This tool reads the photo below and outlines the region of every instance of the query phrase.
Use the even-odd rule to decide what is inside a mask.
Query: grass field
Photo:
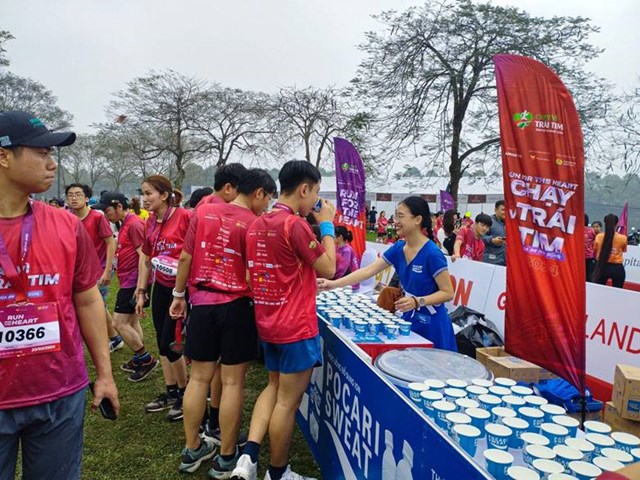
[[[118,367],[130,358],[131,353],[126,347],[112,354],[114,376],[119,389],[121,408],[118,420],[114,422],[103,419],[99,413],[94,414],[88,408],[85,424],[85,445],[83,457],[83,480],[138,480],[205,479],[211,462],[206,463],[195,474],[180,474],[177,469],[180,462],[180,453],[184,445],[183,425],[181,421],[171,423],[165,420],[164,413],[146,414],[142,406],[165,389],[160,367],[145,381],[137,383],[127,381],[127,374]],[[292,444],[290,460],[293,469],[302,474],[319,477],[319,472],[303,436],[296,427]],[[243,419],[243,428],[247,429],[254,402],[266,383],[267,373],[261,364],[253,364],[249,371],[247,381],[245,411]],[[146,338],[145,344],[154,355],[158,352],[150,314],[142,323]],[[269,459],[268,438],[261,451],[259,478],[263,477]],[[116,285],[112,285],[109,300],[111,312],[115,299]],[[95,377],[91,362],[87,355],[87,362],[90,378]]]

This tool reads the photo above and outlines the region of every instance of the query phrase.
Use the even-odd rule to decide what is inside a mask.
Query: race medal
[[[34,354],[56,352],[60,350],[60,328],[57,310],[57,305],[54,301],[49,303],[35,304],[10,305],[0,309],[0,359],[30,355]]]

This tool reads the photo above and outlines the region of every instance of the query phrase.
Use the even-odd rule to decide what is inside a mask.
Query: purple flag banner
[[[440,190],[440,209],[442,212],[446,212],[446,211],[451,209],[455,209],[455,203],[450,193],[444,190]]]
[[[628,202],[625,202],[624,206],[620,215],[617,230],[617,232],[626,236],[627,236],[628,232]]]
[[[363,163],[357,149],[348,141],[338,137],[334,137],[335,153],[335,162],[337,194],[337,224],[346,226],[353,234],[352,247],[361,258],[366,246],[365,239],[366,220],[365,215],[365,175]]]

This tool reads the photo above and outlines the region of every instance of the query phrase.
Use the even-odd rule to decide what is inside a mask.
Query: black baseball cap
[[[102,194],[98,203],[92,206],[93,209],[100,210],[104,211],[107,207],[111,206],[115,207],[117,204],[121,204],[124,208],[128,208],[128,200],[125,195],[121,193],[112,191],[107,191]]]
[[[38,118],[31,114],[23,111],[2,111],[0,114],[0,147],[7,148],[21,146],[41,148],[60,146],[68,146],[74,143],[76,139],[76,134],[72,132],[53,132],[49,131],[42,121]]]

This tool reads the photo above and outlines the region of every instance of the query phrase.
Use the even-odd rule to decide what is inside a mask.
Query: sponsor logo
[[[523,129],[529,126],[533,119],[533,114],[525,110],[521,112],[514,113],[512,118],[516,125],[518,129]]]
[[[317,241],[314,240],[309,243],[309,249],[316,249],[317,247]]]
[[[559,134],[563,134],[564,126],[559,120],[558,115],[551,113],[533,113],[525,109],[521,112],[517,112],[512,115],[512,119],[518,129],[523,130],[533,124],[536,132]]]
[[[43,122],[38,118],[35,118],[35,117],[29,120],[29,121],[34,128],[44,128],[45,126]]]

